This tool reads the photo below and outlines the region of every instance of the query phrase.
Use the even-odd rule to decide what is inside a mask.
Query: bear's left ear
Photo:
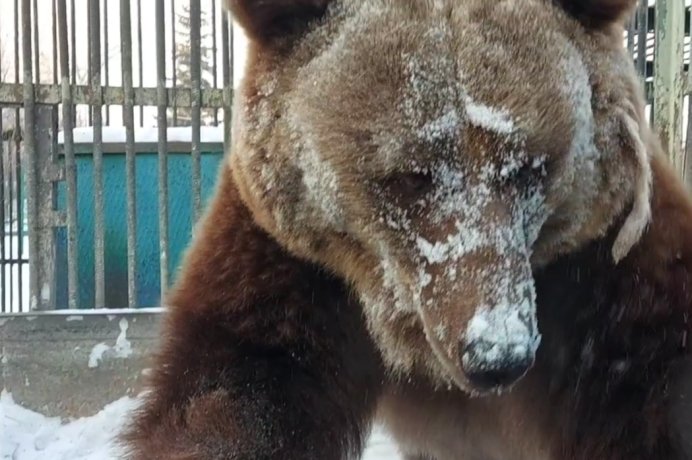
[[[225,5],[232,13],[234,17],[245,30],[249,38],[256,41],[267,42],[289,35],[299,34],[312,21],[324,14],[330,0],[225,0]]]
[[[595,29],[602,28],[616,22],[624,20],[637,4],[638,0],[556,0],[568,13],[580,21],[585,27]]]

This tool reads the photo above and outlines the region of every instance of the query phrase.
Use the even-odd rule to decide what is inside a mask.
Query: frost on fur
[[[624,165],[620,183],[629,179],[633,163],[616,160],[627,153],[613,139],[622,129],[610,100],[626,108],[629,96],[618,88],[593,87],[597,67],[587,47],[556,28],[489,30],[461,12],[471,8],[504,18],[507,25],[554,14],[538,1],[460,4],[451,1],[421,2],[403,9],[397,2],[344,0],[328,10],[327,28],[315,24],[294,58],[259,73],[238,104],[235,140],[238,152],[231,159],[238,175],[247,174],[247,193],[266,219],[274,237],[300,256],[319,263],[347,278],[363,305],[367,324],[390,371],[397,376],[422,371],[439,383],[467,387],[460,356],[466,343],[487,338],[488,352],[477,357],[491,362],[498,349],[509,355],[516,345],[534,354],[541,335],[537,317],[533,275],[535,270],[605,234],[631,200],[629,185],[614,191],[604,168]],[[614,246],[613,256],[620,259],[637,241],[648,219],[649,175],[645,149],[630,132],[637,157],[637,201]],[[506,67],[522,41],[535,57],[519,69]],[[424,184],[419,192],[396,186],[414,175]],[[617,81],[620,68],[613,66],[598,81]],[[381,57],[372,55],[373,43],[381,44]],[[608,207],[595,215],[594,206]]]
[[[633,208],[622,227],[613,245],[612,254],[616,263],[622,260],[639,240],[644,232],[651,218],[651,192],[652,174],[649,155],[640,135],[638,123],[622,109],[620,113],[622,123],[629,140],[632,144],[632,148],[637,162],[638,170],[635,185]]]

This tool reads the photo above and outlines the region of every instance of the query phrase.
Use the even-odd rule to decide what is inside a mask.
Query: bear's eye
[[[432,177],[429,173],[423,172],[413,172],[411,173],[403,173],[390,177],[387,181],[386,187],[390,192],[396,196],[406,198],[416,198],[424,194],[432,188],[433,182]]]

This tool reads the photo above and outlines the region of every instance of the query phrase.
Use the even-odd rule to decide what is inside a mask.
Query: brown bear
[[[232,149],[221,172],[217,193],[197,232],[178,281],[169,298],[162,345],[143,406],[124,437],[131,459],[340,460],[359,458],[374,419],[389,428],[406,458],[433,460],[692,460],[692,373],[688,345],[692,307],[692,201],[666,163],[647,124],[639,81],[623,45],[623,24],[635,0],[225,0],[251,40],[245,81],[236,96]]]

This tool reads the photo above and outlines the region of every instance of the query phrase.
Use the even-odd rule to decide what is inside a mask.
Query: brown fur
[[[259,40],[269,40],[285,33],[293,28],[300,27],[300,23],[311,19],[322,14],[328,4],[328,0],[257,0],[249,2],[242,0],[225,0],[227,8],[232,11],[236,19],[247,31],[250,37]]]
[[[637,3],[637,0],[558,0],[565,8],[590,27],[599,27],[625,18],[627,13],[630,12]]]
[[[692,391],[688,342],[692,295],[687,287],[692,281],[692,247],[688,236],[692,230],[692,203],[674,175],[659,157],[654,161],[655,189],[652,226],[632,255],[616,268],[609,256],[609,238],[595,243],[573,255],[562,258],[536,274],[539,303],[539,321],[545,336],[535,367],[512,391],[502,396],[471,399],[456,391],[448,392],[432,391],[429,387],[393,386],[388,389],[380,407],[380,415],[393,430],[401,444],[414,452],[418,449],[439,459],[588,460],[662,459],[679,460],[692,458],[689,440],[692,418],[687,410]]]
[[[692,395],[692,368],[687,341],[692,303],[692,200],[664,161],[643,114],[643,97],[629,58],[622,49],[620,20],[633,3],[625,0],[464,0],[227,1],[253,40],[246,79],[237,99],[230,166],[223,168],[218,193],[202,224],[168,304],[170,309],[149,396],[125,438],[133,459],[348,459],[358,456],[375,410],[410,458],[432,460],[692,460],[691,418],[684,409]],[[469,376],[474,364],[463,352],[473,332],[499,349],[518,346],[534,363],[519,383],[488,393]],[[530,347],[535,326],[543,336],[537,354]],[[515,305],[523,306],[521,322],[511,322]],[[497,325],[484,309],[501,313]]]
[[[230,459],[342,459],[349,452],[361,451],[379,390],[380,378],[379,363],[364,329],[360,315],[341,284],[325,271],[291,257],[254,224],[228,175],[224,173],[215,199],[189,253],[181,279],[167,301],[170,308],[164,328],[163,349],[159,352],[151,384],[152,390],[141,412],[125,437],[130,449],[129,458],[145,460]]]

